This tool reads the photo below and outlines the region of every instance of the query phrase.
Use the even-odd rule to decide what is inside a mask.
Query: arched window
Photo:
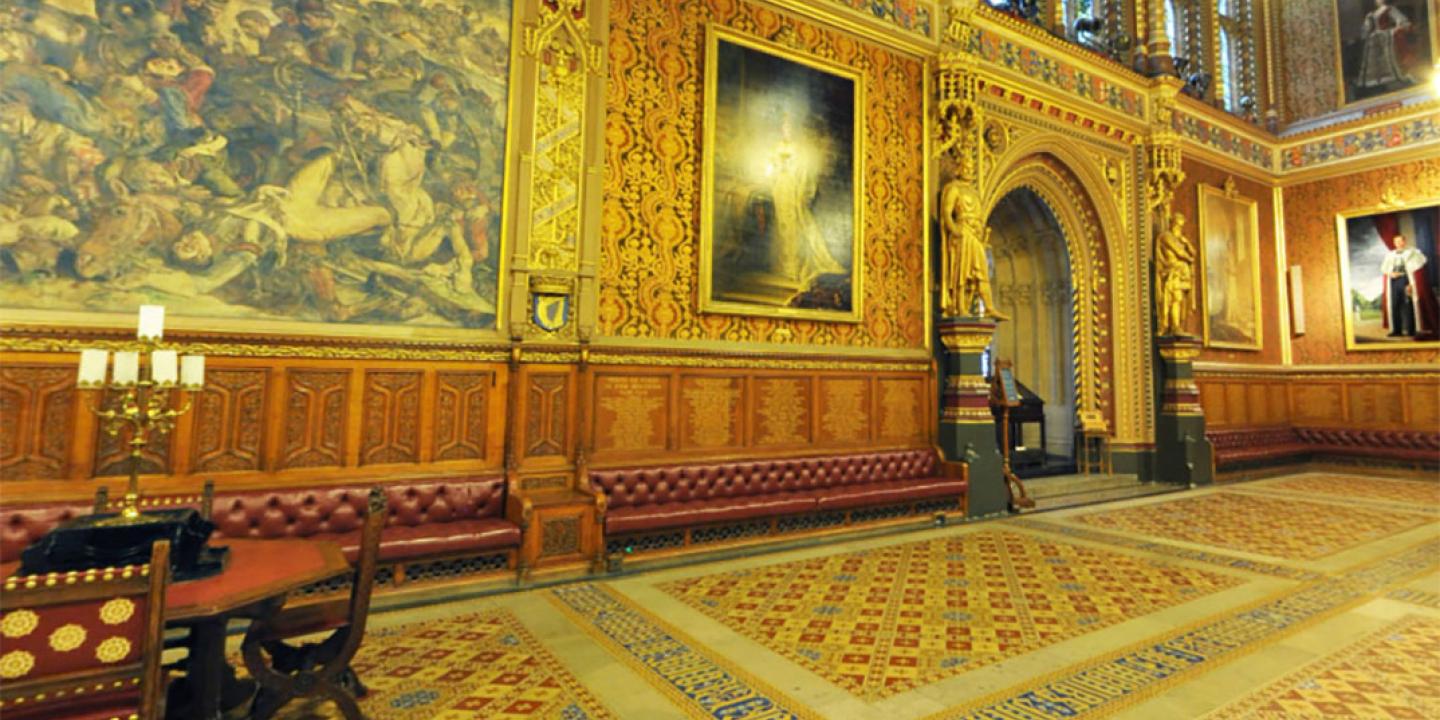
[[[1241,106],[1247,97],[1253,99],[1255,90],[1254,61],[1247,62],[1247,57],[1253,57],[1253,0],[1216,0],[1218,55],[1214,74],[1217,84],[1215,97],[1225,110],[1234,113],[1248,112],[1251,108]]]
[[[1166,33],[1170,46],[1170,56],[1175,57],[1185,57],[1188,51],[1186,45],[1185,21],[1181,14],[1185,8],[1179,0],[1166,0],[1165,4],[1166,16]]]

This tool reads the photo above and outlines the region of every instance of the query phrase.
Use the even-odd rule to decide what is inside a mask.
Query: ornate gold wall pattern
[[[622,376],[604,379],[615,388],[604,394],[598,405],[612,416],[600,426],[605,428],[606,449],[619,450],[637,450],[657,447],[656,432],[655,414],[665,408],[665,395],[658,378]]]
[[[821,415],[821,433],[827,442],[852,442],[865,440],[869,417],[866,399],[867,380],[860,378],[850,379],[823,379],[821,386],[823,393],[823,409]]]
[[[659,339],[908,348],[925,347],[923,237],[924,177],[922,61],[758,5],[720,1],[678,3],[667,0],[617,0],[609,6],[610,36],[605,188],[599,267],[600,288],[597,329],[603,335]],[[802,51],[860,70],[865,84],[864,237],[866,291],[861,324],[837,323],[698,314],[697,308],[702,104],[701,60],[706,22],[767,39],[786,31]]]

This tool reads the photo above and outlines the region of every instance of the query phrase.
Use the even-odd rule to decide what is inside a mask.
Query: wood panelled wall
[[[1309,373],[1267,374],[1206,374],[1196,375],[1208,429],[1232,429],[1289,426],[1295,427],[1436,432],[1440,427],[1440,374],[1428,373],[1376,375],[1359,373],[1314,374]]]
[[[524,363],[520,364],[401,360],[211,357],[205,387],[172,432],[154,436],[141,462],[146,493],[191,492],[206,478],[214,478],[218,490],[352,483],[374,479],[508,472],[527,490],[562,488],[572,483],[582,456],[593,467],[925,446],[933,441],[936,400],[928,370],[898,370],[723,367],[724,361],[685,359],[705,367],[628,364]],[[116,398],[93,391],[75,392],[75,353],[0,353],[0,503],[89,498],[102,483],[116,489],[129,472],[128,445],[104,432],[91,406],[113,404]]]

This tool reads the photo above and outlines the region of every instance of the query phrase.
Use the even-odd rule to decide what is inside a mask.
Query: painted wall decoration
[[[1405,90],[1427,81],[1435,58],[1436,46],[1432,0],[1336,0],[1336,12],[1339,28],[1341,93],[1342,103],[1348,103]]]
[[[1365,210],[1343,213],[1337,219],[1347,348],[1355,350],[1380,350],[1410,347],[1440,347],[1440,310],[1437,306],[1436,288],[1440,286],[1440,254],[1436,251],[1440,233],[1440,203],[1404,210]]]
[[[713,27],[708,34],[701,253],[701,311],[856,320],[863,296],[863,276],[855,271],[862,236],[860,188],[862,151],[856,143],[863,134],[858,109],[863,107],[863,84],[857,71]]]
[[[924,347],[926,282],[924,215],[913,210],[925,207],[924,65],[919,59],[759,4],[713,0],[681,4],[665,0],[612,0],[609,6],[606,157],[598,287],[597,332],[603,336],[705,343],[765,342],[792,345],[914,349]],[[865,212],[861,255],[855,261],[867,284],[857,323],[709,313],[699,311],[701,190],[703,173],[704,61],[708,27],[711,22],[757,38],[791,34],[794,49],[858,71],[863,78],[863,158],[860,185]]]
[[[1237,194],[1233,181],[1229,181],[1224,189],[1202,184],[1199,188],[1199,201],[1202,275],[1204,279],[1204,301],[1203,328],[1205,344],[1210,347],[1261,350],[1263,337],[1258,214],[1257,202]]]
[[[239,0],[227,3],[179,2],[15,3],[0,11],[0,291],[0,308],[58,311],[93,322],[93,312],[159,302],[181,316],[216,320],[213,328],[311,331],[338,323],[417,328],[493,328],[497,313],[512,14],[506,0],[439,0],[423,3],[374,3],[361,0]]]

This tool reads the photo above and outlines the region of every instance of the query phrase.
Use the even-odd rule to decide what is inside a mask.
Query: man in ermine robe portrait
[[[1384,276],[1384,325],[1390,337],[1433,337],[1436,333],[1437,312],[1435,295],[1424,270],[1428,260],[1421,251],[1411,246],[1404,235],[1396,235],[1392,241],[1392,247],[1381,264],[1381,271]]]

